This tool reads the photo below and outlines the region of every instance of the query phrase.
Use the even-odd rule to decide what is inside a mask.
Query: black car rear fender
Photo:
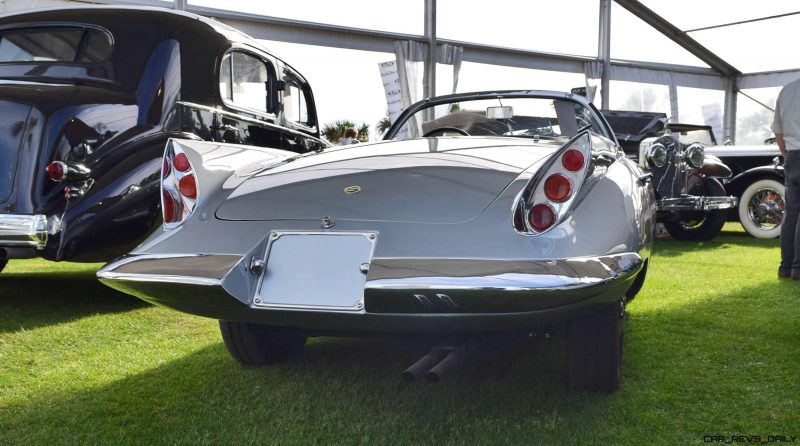
[[[763,179],[772,179],[783,184],[785,179],[783,166],[765,165],[750,169],[737,175],[725,184],[726,190],[733,195],[740,196],[746,187],[754,182]]]

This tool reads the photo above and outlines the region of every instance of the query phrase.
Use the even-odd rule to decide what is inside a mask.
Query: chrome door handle
[[[646,184],[651,182],[652,181],[653,173],[646,173],[644,174],[639,176],[638,179],[638,183],[640,186],[644,186]]]

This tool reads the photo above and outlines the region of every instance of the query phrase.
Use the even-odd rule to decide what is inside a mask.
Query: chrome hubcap
[[[770,230],[775,228],[781,224],[783,218],[785,207],[785,203],[782,196],[772,188],[759,189],[748,202],[747,207],[748,216],[751,222],[760,230]]]

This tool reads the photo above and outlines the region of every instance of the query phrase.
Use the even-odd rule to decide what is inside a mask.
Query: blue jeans
[[[797,218],[800,214],[800,150],[789,150],[786,155],[784,164],[785,182],[785,214],[780,234],[781,257],[780,270],[790,272],[794,275],[800,274],[800,225]]]

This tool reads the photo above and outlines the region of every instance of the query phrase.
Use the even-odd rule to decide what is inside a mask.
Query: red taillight
[[[46,168],[46,173],[49,178],[54,181],[60,182],[64,179],[65,169],[65,165],[61,162],[56,161],[50,163]]]
[[[570,149],[565,152],[562,158],[562,164],[564,168],[570,171],[575,172],[579,171],[583,167],[585,160],[583,153],[579,151],[574,149]]]
[[[528,218],[531,226],[534,230],[541,232],[553,225],[555,221],[555,213],[551,207],[545,204],[537,204],[530,210]]]
[[[172,196],[166,189],[162,189],[162,198],[163,216],[165,222],[170,223],[176,221],[175,214],[175,202]]]
[[[195,199],[197,195],[196,181],[194,175],[190,174],[182,177],[179,181],[179,190],[182,196],[189,198]]]
[[[181,172],[185,172],[189,170],[191,166],[187,157],[184,153],[178,153],[173,160],[173,165],[177,170]]]
[[[521,195],[522,200],[516,209],[513,222],[515,228],[520,232],[524,232],[538,234],[552,229],[567,218],[570,209],[579,194],[584,183],[592,171],[592,137],[590,131],[584,131],[574,137],[558,151],[554,157],[537,169],[541,169],[532,178]],[[525,227],[519,229],[517,212],[523,212]]]
[[[546,180],[544,186],[544,191],[547,198],[555,202],[560,203],[568,199],[571,193],[571,185],[569,180],[564,175],[558,174],[552,174]]]
[[[172,229],[181,224],[189,218],[198,204],[198,177],[188,157],[181,145],[173,141],[168,144],[163,158],[161,188],[162,192],[163,216],[166,229]]]

